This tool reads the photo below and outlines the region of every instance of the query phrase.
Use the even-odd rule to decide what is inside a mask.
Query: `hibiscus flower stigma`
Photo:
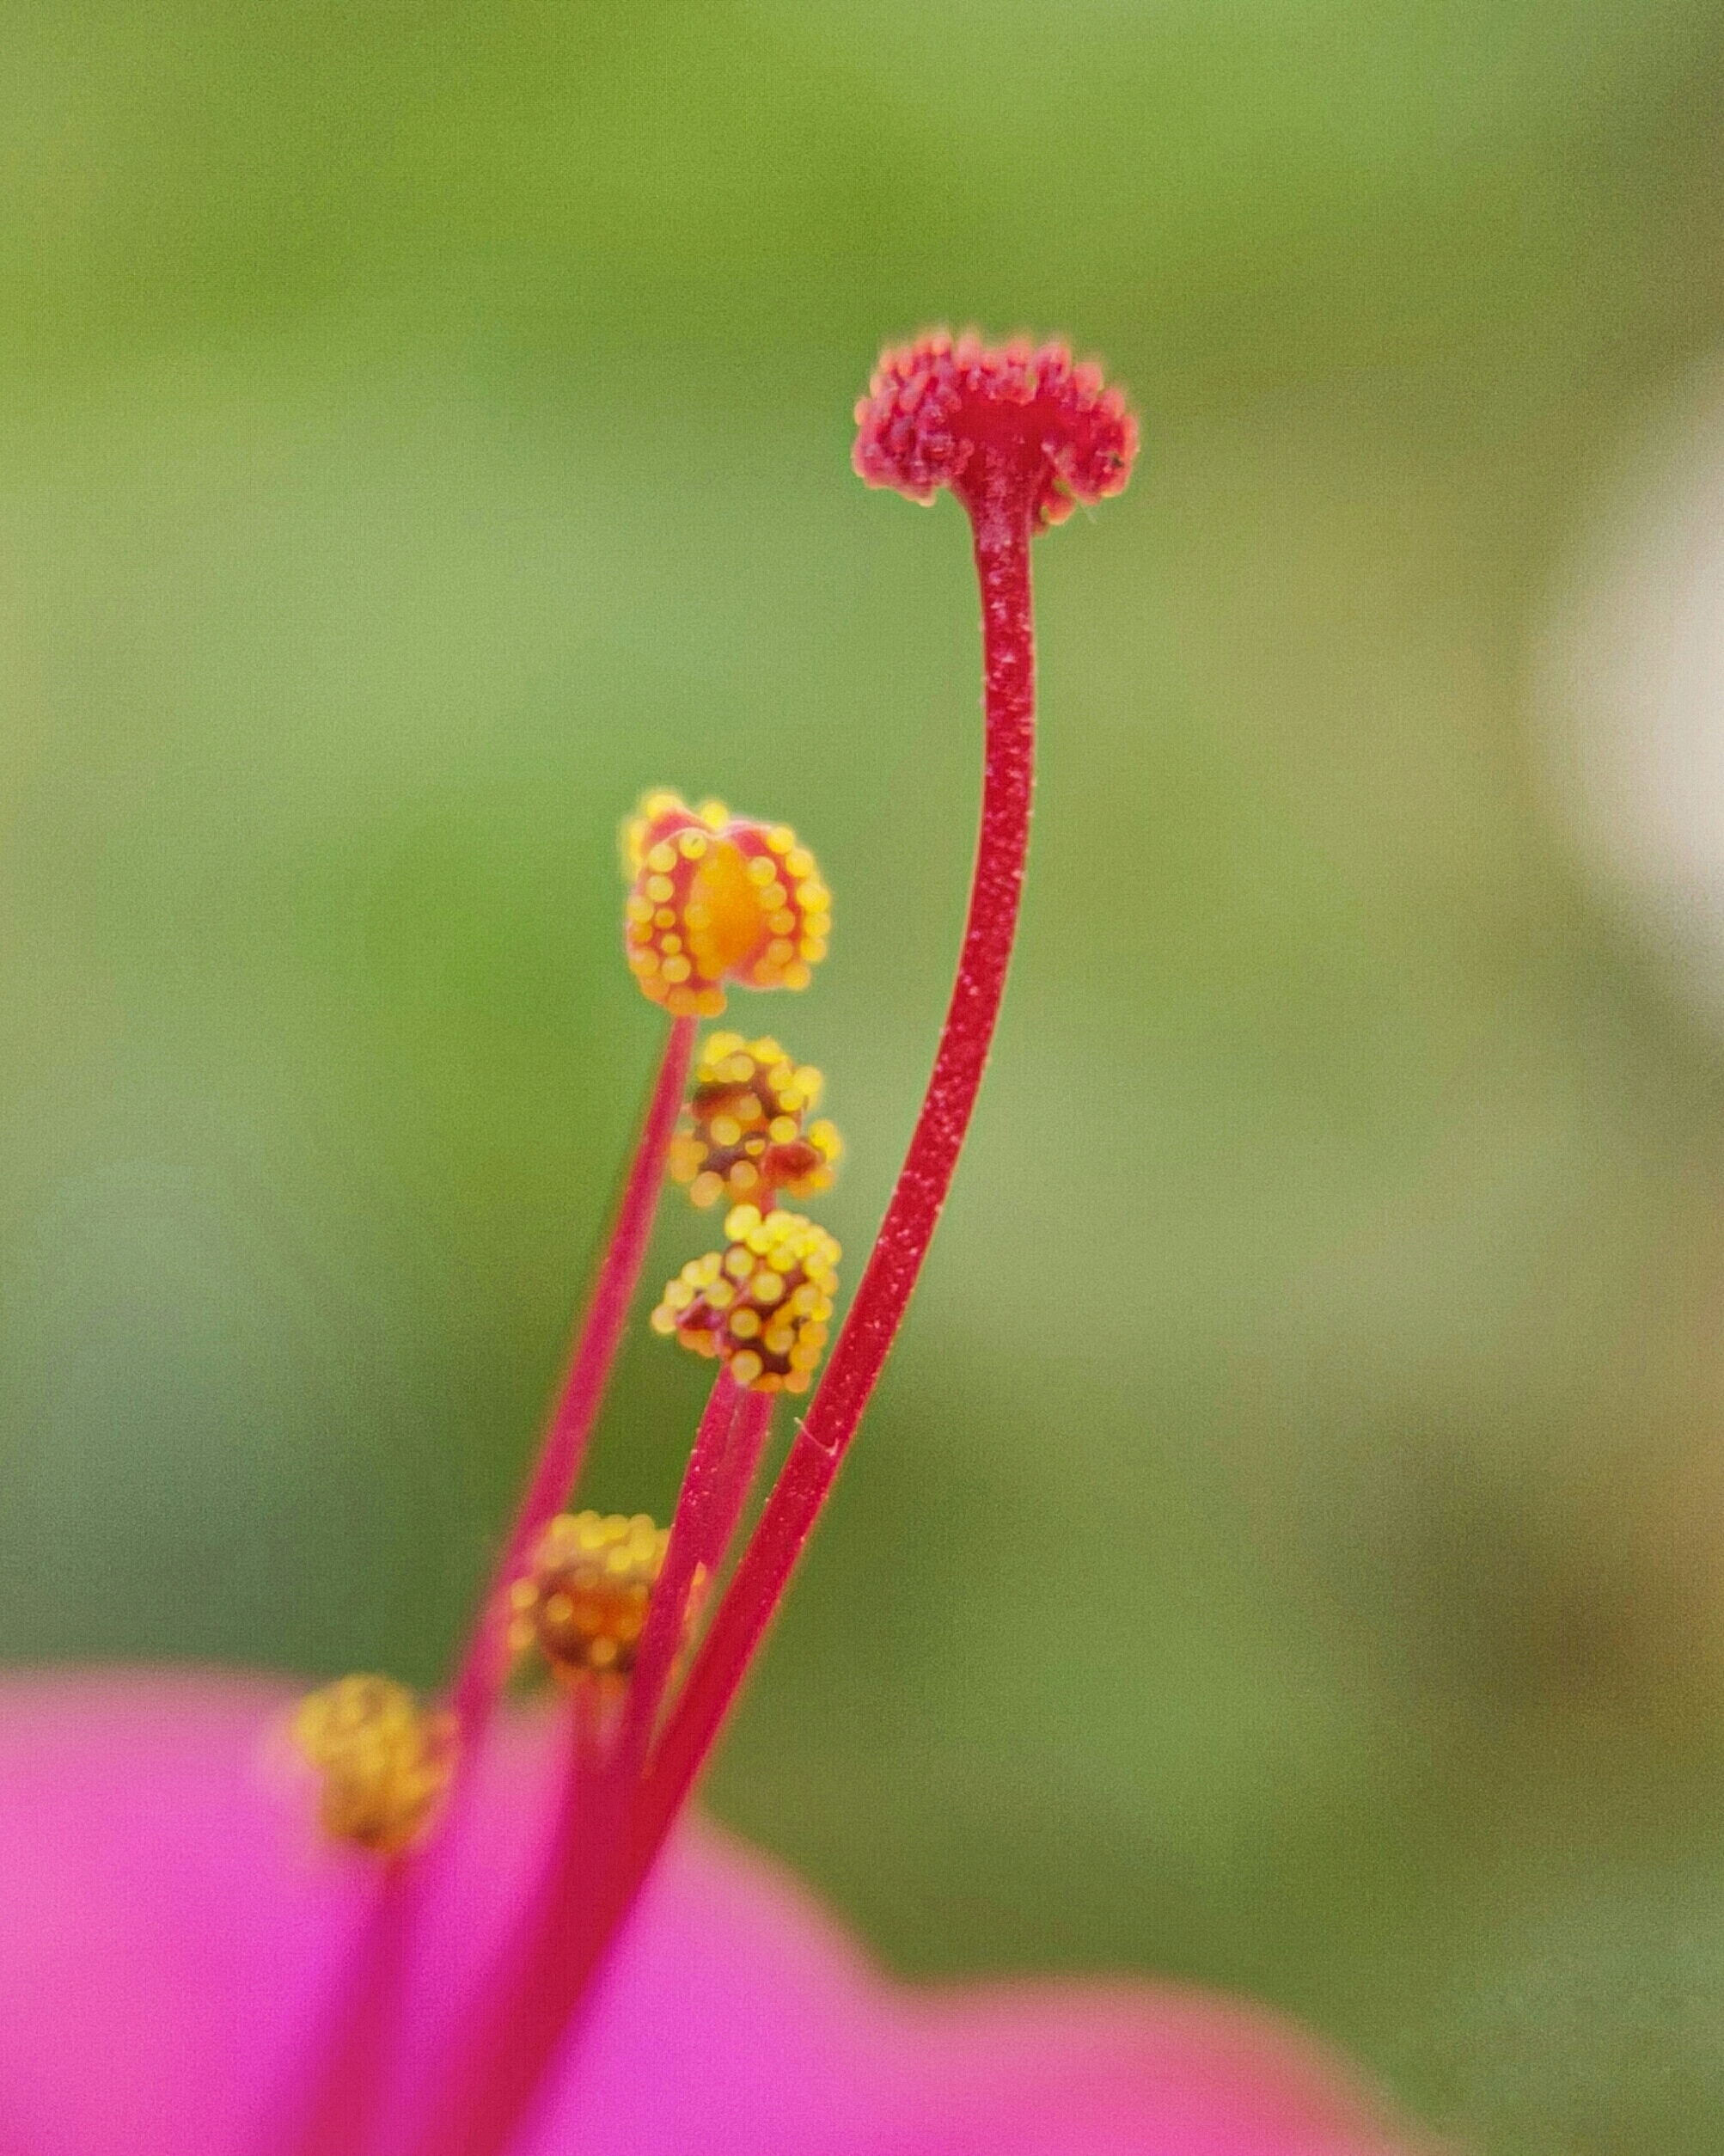
[[[424,1708],[385,1679],[349,1679],[310,1697],[295,1721],[301,1750],[321,1774],[324,1830],[386,1864],[376,1934],[409,1932],[482,1755],[511,1667],[548,1669],[562,1703],[560,1788],[532,1878],[488,1955],[488,1971],[396,2139],[370,2140],[404,1957],[360,1948],[363,2006],[325,2063],[292,2156],[510,2156],[582,2021],[596,1984],[769,1626],[896,1337],[946,1196],[981,1081],[1014,941],[1028,842],[1035,744],[1035,676],[1029,556],[1034,536],[1125,486],[1137,427],[1119,394],[1057,344],[994,347],[938,331],[884,355],[857,411],[856,472],[922,503],[949,488],[969,516],[982,609],[984,785],[969,906],[951,997],[910,1145],[847,1314],[832,1338],[840,1294],[838,1242],[806,1210],[830,1185],[843,1148],[834,1125],[816,1115],[825,1081],[770,1036],[694,1029],[724,1013],[731,989],[805,989],[828,947],[832,899],[812,854],[790,827],[660,789],[623,826],[625,959],[669,1026],[619,1205],[541,1449],[445,1701]],[[725,1202],[723,1246],[688,1259],[651,1314],[652,1330],[718,1365],[671,1521],[565,1510],[635,1292],[663,1185],[671,1180],[701,1210]],[[809,1400],[750,1534],[734,1549],[781,1394]]]

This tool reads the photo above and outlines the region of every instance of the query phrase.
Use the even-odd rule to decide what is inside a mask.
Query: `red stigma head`
[[[943,330],[883,352],[855,413],[859,431],[852,457],[856,474],[871,486],[893,487],[925,505],[946,485],[974,510],[988,475],[1024,487],[1033,530],[1062,522],[1078,503],[1091,505],[1125,488],[1138,446],[1138,426],[1120,390],[1105,388],[1100,369],[1091,362],[1075,365],[1067,346],[1052,341],[1036,349],[1025,339],[990,349],[972,332],[954,339]]]

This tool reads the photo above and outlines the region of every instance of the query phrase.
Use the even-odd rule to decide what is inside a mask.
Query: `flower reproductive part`
[[[902,1324],[955,1173],[986,1067],[1011,961],[1027,864],[1035,762],[1036,669],[1030,556],[1036,535],[1126,486],[1139,442],[1136,420],[1093,364],[1074,365],[1065,345],[1018,340],[991,350],[975,336],[935,330],[883,354],[857,412],[853,467],[865,481],[927,504],[940,487],[950,487],[969,517],[981,607],[984,746],[981,814],[964,933],[945,1022],[908,1148],[828,1367],[666,1721],[632,1821],[626,1879],[617,1905],[644,1880],[720,1730],[822,1509]]]
[[[623,830],[624,859],[632,880],[627,907],[626,946],[628,963],[644,994],[676,1016],[716,1017],[725,1008],[724,983],[734,982],[756,989],[805,989],[826,952],[830,929],[830,896],[811,854],[789,827],[734,816],[714,800],[692,809],[675,793],[659,790],[646,796]]]
[[[330,1840],[393,1858],[420,1841],[439,1808],[454,1766],[453,1719],[448,1713],[425,1708],[407,1687],[382,1675],[359,1674],[340,1678],[299,1701],[290,1724],[290,1737],[300,1755],[319,1779],[317,1810],[320,1826]]]
[[[768,1037],[712,1036],[688,1085],[695,1020],[722,1013],[731,986],[805,988],[828,946],[832,901],[812,855],[791,829],[656,791],[624,827],[626,955],[639,987],[673,1020],[612,1235],[571,1358],[570,1375],[451,1696],[459,1712],[462,1778],[445,1809],[452,1823],[484,1794],[478,1760],[498,1679],[492,1643],[541,1654],[562,1681],[563,1792],[538,1882],[504,1927],[463,2037],[440,2062],[400,2156],[510,2156],[547,2087],[576,2017],[717,1736],[850,1442],[905,1310],[962,1148],[1003,990],[1022,887],[1033,758],[1035,671],[1028,556],[1033,534],[1125,484],[1137,432],[1119,395],[1057,345],[986,347],[938,332],[883,358],[859,410],[855,469],[920,500],[950,485],[970,516],[982,598],[987,757],[972,897],[951,1001],[912,1142],[830,1363],[737,1554],[732,1547],[767,1440],[773,1395],[810,1393],[834,1320],[840,1246],[822,1227],[775,1201],[812,1195],[829,1184],[840,1147],[830,1125],[812,1121],[821,1080]],[[719,1364],[669,1531],[645,1518],[561,1513],[585,1449],[667,1167],[700,1204],[728,1201],[724,1246],[685,1265],[651,1314],[652,1329]],[[413,1931],[449,1835],[420,1863],[396,1868],[412,1887],[379,1902],[379,1922],[352,1973],[365,2010],[326,2053],[292,2156],[375,2156],[367,2120],[406,2002],[398,1942]],[[417,1767],[428,1792],[400,1766],[342,1785],[395,1792],[394,1809],[346,1807],[376,1847],[407,1847],[437,1809],[438,1751],[427,1730],[383,1756]],[[685,1672],[681,1657],[708,1577],[728,1581]]]
[[[1106,386],[1099,365],[1073,363],[1068,346],[1055,340],[1035,347],[1027,338],[988,348],[976,334],[936,330],[882,353],[865,395],[855,407],[854,470],[868,485],[895,488],[919,504],[930,504],[941,487],[951,487],[973,508],[992,466],[1007,465],[1021,484],[1033,530],[1060,524],[1080,504],[1091,505],[1125,488],[1138,446],[1138,428],[1120,390]]]
[[[841,1246],[828,1232],[804,1216],[776,1209],[763,1216],[756,1205],[734,1207],[725,1219],[726,1248],[690,1261],[668,1286],[651,1320],[655,1330],[704,1356],[723,1359],[736,1383],[761,1391],[807,1392],[828,1337],[837,1287]]]
[[[710,1036],[700,1049],[690,1099],[669,1153],[669,1172],[702,1209],[725,1197],[769,1206],[774,1193],[804,1200],[830,1187],[842,1148],[837,1129],[828,1119],[807,1120],[823,1092],[823,1075],[811,1065],[798,1065],[771,1037],[746,1041],[740,1033],[721,1032]]]
[[[628,829],[630,965],[673,1022],[561,1396],[444,1712],[382,1676],[348,1676],[300,1701],[290,1725],[329,1836],[394,1862],[304,1867],[253,1774],[256,1730],[278,1704],[260,1688],[120,1680],[120,1695],[12,1686],[0,1724],[0,1885],[9,1919],[0,1962],[0,2104],[9,2148],[199,2156],[521,2156],[547,2149],[788,2156],[841,2146],[860,2156],[938,2147],[1024,2156],[1080,2148],[1266,2156],[1387,2156],[1391,2141],[1344,2080],[1273,2024],[1184,1994],[1024,1991],[902,2002],[756,1864],[690,1827],[645,1902],[635,1900],[759,1644],[884,1360],[944,1198],[980,1078],[1011,946],[1028,824],[1033,671],[1027,565],[1030,532],[1122,484],[1134,432],[1117,399],[1055,346],[991,353],[937,336],[882,361],[856,456],[865,476],[917,495],[949,482],[972,512],[983,587],[989,750],[976,880],[958,981],[916,1136],[839,1345],[686,1676],[677,1670],[708,1576],[722,1577],[769,1434],[776,1391],[806,1391],[832,1316],[839,1246],[822,1228],[770,1200],[825,1187],[838,1147],[813,1123],[819,1076],[768,1041],[722,1034],[707,1042],[677,1145],[696,1203],[730,1199],[725,1247],[685,1267],[653,1316],[656,1327],[720,1360],[668,1531],[646,1517],[564,1512],[628,1309],[686,1090],[695,1020],[723,1008],[725,984],[804,986],[824,948],[830,899],[792,832],[654,794]],[[543,1655],[564,1681],[549,1710],[492,1732],[497,1644]]]
[[[663,1565],[670,1535],[647,1515],[608,1515],[586,1510],[557,1516],[544,1531],[529,1573],[512,1590],[510,1645],[518,1656],[535,1648],[558,1676],[566,1681],[600,1680],[616,1685],[630,1675]]]

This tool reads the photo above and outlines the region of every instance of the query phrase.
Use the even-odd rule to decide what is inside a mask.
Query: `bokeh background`
[[[9,0],[0,34],[0,1651],[13,1661],[212,1657],[315,1673],[371,1664],[435,1680],[530,1445],[658,1036],[619,960],[615,823],[645,785],[664,781],[795,821],[838,891],[835,949],[811,995],[737,1007],[826,1067],[852,1161],[826,1216],[859,1254],[906,1135],[957,935],[975,792],[975,619],[960,513],[865,493],[848,475],[849,411],[880,338],[936,319],[1069,330],[1134,388],[1147,445],[1131,493],[1038,546],[1047,758],[1023,956],[972,1148],[901,1351],[710,1789],[714,1808],[813,1879],[897,1969],[1166,1970],[1279,2001],[1348,2044],[1420,2115],[1488,2156],[1712,2156],[1724,2122],[1724,1045],[1672,941],[1574,801],[1556,646],[1595,558],[1633,540],[1619,489],[1724,346],[1724,11],[1712,0],[630,0],[630,4]],[[589,1486],[605,1505],[667,1506],[704,1370],[646,1338],[629,1348]],[[654,1272],[706,1247],[706,1223],[668,1207]]]

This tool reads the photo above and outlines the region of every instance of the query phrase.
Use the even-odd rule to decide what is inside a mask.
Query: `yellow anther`
[[[718,1032],[703,1043],[695,1069],[691,1099],[673,1144],[669,1165],[673,1177],[688,1186],[694,1203],[701,1207],[761,1192],[766,1203],[779,1195],[805,1199],[830,1186],[842,1148],[835,1127],[827,1119],[806,1124],[804,1118],[817,1103],[824,1083],[817,1069],[795,1063],[770,1036],[747,1042],[737,1033]]]
[[[724,1008],[724,983],[734,981],[756,988],[807,986],[812,947],[829,933],[829,897],[808,853],[787,830],[731,816],[722,803],[706,802],[692,810],[677,795],[662,790],[647,796],[623,830],[624,862],[633,886],[626,910],[626,940],[630,965],[645,993],[677,1015],[715,1015]]]
[[[297,1749],[320,1778],[318,1813],[321,1827],[330,1838],[390,1857],[409,1849],[429,1827],[448,1785],[454,1763],[454,1718],[422,1707],[409,1689],[382,1675],[353,1675],[343,1678],[303,1698],[294,1714],[290,1734]]]
[[[621,1681],[631,1671],[669,1538],[647,1515],[608,1516],[585,1511],[554,1518],[541,1538],[530,1572],[514,1589],[510,1643],[517,1652],[535,1645],[559,1675],[569,1681]]]
[[[763,1217],[756,1205],[735,1205],[725,1220],[727,1249],[692,1261],[668,1287],[651,1320],[654,1329],[705,1357],[724,1358],[737,1382],[766,1391],[806,1392],[828,1337],[837,1287],[838,1243],[823,1228],[800,1215],[776,1209]],[[735,1287],[717,1277],[720,1268]]]

